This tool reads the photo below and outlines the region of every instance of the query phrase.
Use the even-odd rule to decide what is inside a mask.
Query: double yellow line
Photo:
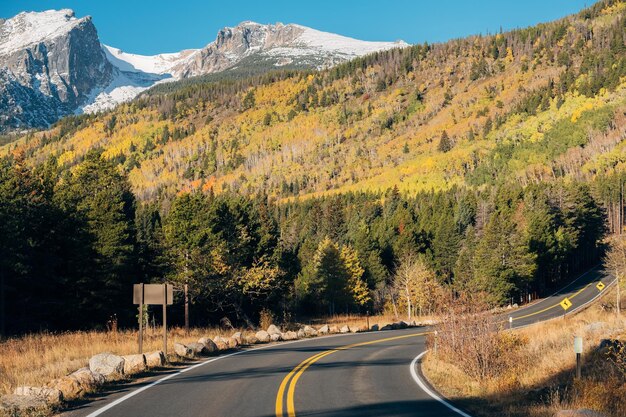
[[[282,381],[279,387],[276,398],[275,407],[275,413],[276,417],[285,417],[285,396],[286,398],[286,405],[287,417],[295,417],[296,415],[294,402],[296,385],[301,376],[311,365],[325,357],[336,352],[352,348],[407,338],[423,336],[434,332],[422,332],[420,333],[398,336],[347,345],[323,351],[304,360],[289,372]],[[513,318],[513,320],[517,320],[539,314],[558,306],[558,303],[539,311]],[[571,300],[588,288],[594,282],[591,282],[569,297],[567,297]]]
[[[304,372],[313,364],[323,358],[331,354],[342,350],[346,350],[351,348],[407,338],[423,336],[433,332],[424,332],[419,333],[392,337],[347,345],[324,351],[310,357],[299,364],[292,370],[288,374],[282,381],[277,394],[275,406],[275,411],[276,417],[285,417],[284,411],[285,393],[286,393],[287,417],[296,417],[294,401],[296,384]]]
[[[533,316],[544,312],[556,307],[560,306],[560,302],[555,304],[541,310],[521,316],[515,317],[513,317],[513,321]],[[585,286],[571,296],[567,297],[564,295],[562,295],[570,300],[571,300],[588,288],[590,285],[594,283],[595,282],[591,282]]]

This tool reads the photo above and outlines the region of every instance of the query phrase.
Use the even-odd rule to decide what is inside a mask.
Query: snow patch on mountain
[[[0,27],[0,54],[7,54],[41,42],[47,40],[51,40],[64,35],[85,19],[90,19],[89,16],[78,20],[75,16],[73,11],[69,9],[61,10],[50,10],[42,12],[23,12],[10,19],[6,20]]]
[[[103,44],[102,48],[106,55],[108,60],[116,67],[123,71],[142,72],[154,74],[171,74],[173,67],[183,63],[193,54],[199,50],[194,49],[184,50],[177,53],[167,53],[150,56],[128,53],[116,48]]]
[[[114,71],[114,76],[112,80],[106,87],[93,89],[86,102],[87,104],[77,109],[76,113],[95,113],[112,109],[117,105],[131,100],[144,91],[159,82],[172,77],[150,74],[142,72],[122,71],[117,67]]]
[[[296,41],[295,44],[306,50],[307,48],[316,51],[331,53],[338,53],[352,57],[356,57],[376,52],[378,51],[409,46],[405,41],[388,42],[376,42],[359,40],[344,36],[317,30],[308,27],[297,25],[293,25],[302,29],[303,31]]]

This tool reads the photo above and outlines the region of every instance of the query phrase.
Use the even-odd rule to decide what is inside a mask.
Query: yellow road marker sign
[[[561,307],[566,311],[572,306],[572,303],[567,297],[560,302]]]
[[[600,291],[601,291],[605,288],[605,284],[601,283],[603,282],[598,282],[598,285],[597,283],[596,288]]]

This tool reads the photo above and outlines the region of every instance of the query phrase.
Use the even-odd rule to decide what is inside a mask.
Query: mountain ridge
[[[218,31],[216,39],[202,48],[149,56],[129,53],[101,43],[91,17],[77,18],[71,9],[23,12],[0,23],[0,58],[9,64],[0,66],[3,73],[0,77],[0,104],[0,128],[46,127],[63,115],[108,110],[118,104],[129,100],[156,83],[221,72],[242,64],[262,62],[269,68],[278,68],[293,64],[303,68],[316,69],[331,66],[374,51],[406,46],[405,42],[376,42],[362,41],[293,24],[263,24],[247,21],[233,27],[225,27]],[[77,53],[96,57],[94,67],[66,66],[60,74],[49,67],[48,62],[66,58]],[[41,58],[41,63],[22,65],[23,60],[28,61],[33,51],[44,48],[47,56]],[[84,73],[90,74],[81,87],[75,87],[71,82],[72,78]],[[66,88],[73,90],[73,98],[64,93],[57,95],[52,90]],[[77,28],[85,33],[69,43],[70,34]],[[42,86],[39,81],[45,77],[53,87]]]
[[[13,144],[0,148],[0,153],[22,152],[36,165],[51,156],[68,169],[81,161],[89,150],[98,149],[128,174],[138,199],[149,200],[187,191],[264,193],[286,199],[365,190],[380,191],[395,187],[410,194],[459,186],[479,187],[509,180],[525,186],[548,180],[593,178],[626,169],[625,116],[626,102],[626,2],[605,0],[577,14],[546,24],[489,36],[475,36],[432,45],[424,44],[367,55],[321,71],[286,71],[245,79],[217,81],[185,85],[145,95],[106,114],[65,120],[48,132],[25,137]]]

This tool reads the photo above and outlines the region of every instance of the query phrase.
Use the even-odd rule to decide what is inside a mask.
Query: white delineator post
[[[583,341],[582,337],[576,336],[575,335],[574,342],[574,350],[576,354],[576,378],[579,379],[581,378],[581,356],[583,352]]]

